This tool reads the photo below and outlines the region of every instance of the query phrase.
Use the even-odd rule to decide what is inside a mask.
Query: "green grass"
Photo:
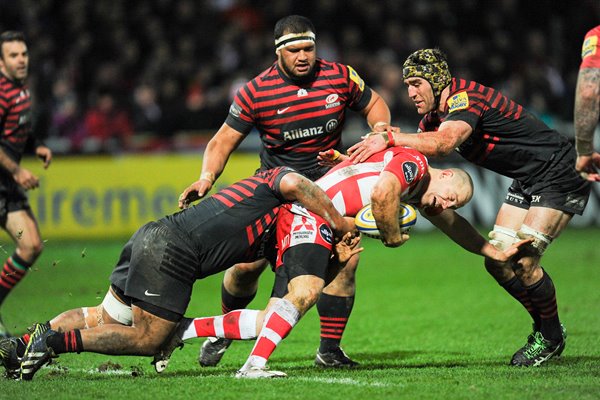
[[[155,374],[149,358],[108,356],[92,354],[62,355],[57,366],[40,371],[32,382],[0,381],[0,399],[54,398],[63,399],[102,398],[295,399],[393,399],[397,398],[462,399],[597,399],[600,395],[600,291],[597,286],[600,281],[600,230],[566,230],[547,251],[544,264],[556,284],[562,321],[567,325],[569,339],[563,358],[540,368],[517,369],[506,366],[512,353],[523,344],[530,330],[529,316],[484,271],[481,259],[460,249],[439,233],[414,233],[411,241],[399,249],[388,249],[367,238],[357,279],[358,291],[354,311],[343,341],[345,350],[362,364],[360,369],[349,371],[316,369],[312,364],[319,337],[318,316],[312,309],[272,356],[271,367],[288,373],[288,379],[273,381],[240,381],[233,378],[233,372],[242,365],[252,346],[251,342],[237,343],[231,347],[218,368],[199,368],[196,361],[200,340],[189,343],[180,351],[175,352],[169,369],[162,375]],[[125,240],[101,243],[47,243],[45,252],[30,274],[7,300],[3,308],[3,319],[18,332],[34,321],[44,321],[66,309],[99,304],[108,286],[108,276]],[[213,315],[219,312],[219,290],[221,275],[197,283],[188,316]],[[272,274],[265,272],[259,294],[252,306],[260,309],[270,292]],[[100,373],[95,369],[109,361],[120,364],[121,369],[114,374]]]

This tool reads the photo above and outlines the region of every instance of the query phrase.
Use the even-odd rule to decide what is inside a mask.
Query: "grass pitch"
[[[513,352],[523,344],[530,331],[529,316],[485,272],[480,258],[464,251],[437,232],[416,232],[408,243],[399,249],[386,249],[375,240],[366,239],[357,280],[358,291],[354,311],[343,341],[344,350],[362,364],[357,370],[321,370],[312,365],[319,339],[318,316],[313,308],[272,355],[270,367],[288,373],[289,378],[272,381],[234,380],[233,373],[242,365],[254,342],[240,342],[233,344],[218,368],[199,368],[196,359],[201,339],[190,342],[180,351],[175,352],[169,369],[161,375],[155,374],[149,358],[107,356],[88,353],[62,355],[54,365],[41,370],[31,382],[0,381],[0,399],[105,399],[142,398],[279,399],[448,399],[596,399],[600,397],[600,291],[597,286],[600,281],[600,231],[568,229],[550,248],[544,258],[544,266],[553,278],[557,289],[561,318],[568,331],[567,346],[562,358],[540,368],[516,369],[507,365]],[[108,288],[108,278],[124,240],[98,243],[80,242],[47,242],[44,254],[27,277],[7,300],[2,309],[4,321],[17,333],[33,322],[44,321],[67,309],[99,304]],[[219,275],[197,283],[188,316],[214,315],[220,312],[220,279]],[[258,297],[252,304],[253,308],[262,308],[270,291],[272,274],[265,272]],[[10,245],[4,245],[10,255]]]

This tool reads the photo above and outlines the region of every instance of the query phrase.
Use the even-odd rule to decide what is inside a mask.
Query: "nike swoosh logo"
[[[287,108],[279,109],[277,110],[277,114],[281,114],[288,110],[291,107],[285,107]]]
[[[144,296],[153,297],[160,297],[160,294],[150,293],[147,289],[144,294],[146,295]]]

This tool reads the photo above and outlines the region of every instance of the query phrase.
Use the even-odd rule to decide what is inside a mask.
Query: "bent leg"
[[[17,284],[24,278],[30,268],[42,252],[43,246],[36,220],[30,210],[20,210],[7,213],[4,227],[16,245],[16,251],[6,260],[0,273],[0,305]]]
[[[165,341],[178,322],[166,320],[156,316],[133,304],[132,309],[133,321],[131,326],[127,326],[119,324],[107,324],[80,331],[83,347],[82,351],[114,355],[128,355],[151,356],[158,352],[161,344]]]

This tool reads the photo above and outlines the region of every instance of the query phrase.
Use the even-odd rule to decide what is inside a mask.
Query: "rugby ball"
[[[371,204],[367,204],[359,210],[355,217],[355,224],[357,229],[363,234],[368,237],[379,239],[380,235],[379,231],[372,213]],[[400,202],[399,223],[400,228],[403,233],[408,233],[411,227],[416,224],[417,218],[417,213],[414,207],[406,203]]]

